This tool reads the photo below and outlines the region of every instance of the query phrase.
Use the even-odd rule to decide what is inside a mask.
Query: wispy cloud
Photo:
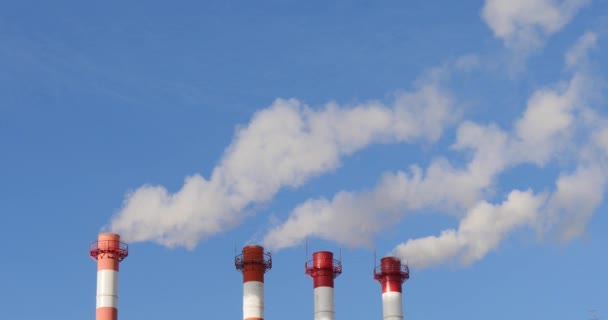
[[[590,0],[485,0],[482,15],[483,19],[493,32],[495,36],[503,41],[507,47],[520,51],[529,52],[538,49],[543,46],[547,38],[562,29],[580,9],[591,2]]]
[[[587,55],[588,51],[596,46],[598,37],[596,33],[592,32],[588,32],[581,36],[575,45],[566,53],[565,58],[565,64],[568,69],[573,69],[580,68],[582,64],[586,63],[587,59]]]

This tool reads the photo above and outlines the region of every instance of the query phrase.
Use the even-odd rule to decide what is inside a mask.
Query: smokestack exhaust
[[[313,252],[313,259],[305,263],[305,273],[313,279],[314,291],[314,320],[334,320],[335,316],[334,303],[334,279],[342,273],[342,265],[340,260],[333,259],[333,253],[327,251]]]
[[[90,244],[90,256],[97,261],[97,284],[96,307],[96,320],[118,320],[118,280],[119,264],[128,254],[128,245],[120,241],[120,235],[112,233],[103,233],[98,235],[98,240]]]
[[[381,283],[382,289],[383,319],[386,320],[403,320],[402,291],[402,285],[409,277],[409,266],[401,264],[400,258],[392,257],[383,257],[379,266],[374,269],[374,279]]]
[[[265,253],[263,247],[255,245],[245,246],[242,250],[242,254],[235,256],[235,268],[243,273],[243,320],[264,320],[264,275],[272,266],[272,261],[270,253]]]

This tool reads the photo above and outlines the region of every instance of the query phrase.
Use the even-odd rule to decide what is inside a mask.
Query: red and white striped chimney
[[[314,291],[314,320],[332,320],[335,318],[334,299],[334,280],[342,271],[341,261],[333,259],[333,253],[327,251],[313,252],[313,259],[305,263],[305,272],[313,279]]]
[[[267,270],[271,269],[272,265],[272,261],[270,253],[265,253],[263,247],[255,245],[245,246],[242,250],[242,254],[235,256],[235,263],[236,269],[242,272],[243,276],[243,320],[264,320],[264,275]]]
[[[382,287],[383,320],[403,320],[402,292],[402,283],[409,279],[409,269],[407,265],[402,265],[400,259],[395,257],[383,257],[380,266],[376,267],[374,271],[374,278],[381,283]]]
[[[98,266],[97,271],[96,320],[117,320],[118,302],[118,280],[119,264],[128,254],[128,248],[126,244],[120,241],[120,235],[112,233],[103,233],[98,235],[98,240],[90,244],[90,256],[97,261]]]

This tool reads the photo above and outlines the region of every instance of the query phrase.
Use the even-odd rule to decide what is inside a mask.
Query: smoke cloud
[[[186,178],[185,183],[179,191],[172,193],[162,186],[143,186],[127,195],[123,207],[113,218],[110,226],[111,230],[122,234],[127,241],[154,241],[170,247],[181,246],[194,247],[200,240],[224,231],[237,225],[250,213],[252,205],[269,201],[281,188],[288,187],[298,188],[309,179],[337,168],[342,158],[375,143],[396,143],[420,140],[433,142],[438,139],[447,125],[453,121],[453,101],[434,79],[419,82],[414,92],[398,94],[389,105],[375,100],[353,106],[342,106],[335,103],[329,103],[321,108],[314,109],[295,99],[278,99],[269,107],[256,113],[248,125],[236,131],[233,141],[208,179],[198,174]]]
[[[458,168],[442,157],[437,158],[425,169],[413,164],[409,170],[384,174],[374,190],[357,192],[347,191],[338,192],[332,199],[321,198],[309,200],[296,207],[285,222],[269,231],[263,243],[270,248],[279,249],[296,245],[309,235],[351,246],[371,245],[376,234],[381,230],[422,209],[439,210],[462,218],[458,230],[451,229],[443,231],[440,235],[408,240],[395,248],[393,253],[409,261],[415,267],[421,268],[456,259],[466,265],[479,259],[496,248],[511,231],[522,226],[531,226],[542,232],[554,231],[564,242],[581,234],[596,209],[602,202],[608,176],[606,150],[608,122],[586,104],[594,87],[591,80],[580,66],[567,81],[542,88],[532,93],[521,117],[513,123],[511,130],[500,129],[496,124],[482,124],[466,121],[458,126],[453,150],[472,153],[470,160],[464,167]],[[502,204],[493,205],[487,199],[493,195],[497,177],[507,170],[521,164],[531,164],[541,168],[549,163],[562,167],[562,172],[556,181],[551,194],[535,194],[530,190],[525,191],[513,190]],[[577,50],[590,38],[586,34],[572,50]],[[579,63],[584,66],[583,53],[579,52]],[[574,171],[569,171],[570,163],[575,163]]]
[[[530,190],[523,192],[515,189],[501,205],[494,205],[483,201],[474,206],[461,221],[458,230],[451,229],[445,230],[438,236],[432,236],[410,240],[397,246],[394,250],[395,255],[408,258],[410,264],[419,268],[423,268],[448,261],[454,258],[459,258],[462,264],[467,265],[482,258],[493,249],[515,228],[527,225],[533,225],[537,217],[537,213],[543,202],[543,196],[535,195]]]
[[[310,235],[351,247],[371,246],[379,233],[410,215],[429,209],[441,211],[459,218],[459,225],[434,235],[408,240],[395,246],[392,253],[410,262],[413,267],[422,268],[457,260],[463,265],[471,264],[496,249],[509,234],[520,228],[534,229],[542,235],[550,234],[563,241],[568,241],[582,234],[598,206],[602,203],[608,179],[608,120],[590,106],[596,87],[586,67],[587,51],[596,45],[597,35],[587,32],[565,56],[565,68],[569,75],[568,79],[536,90],[530,94],[522,114],[505,129],[494,123],[460,122],[456,127],[452,151],[469,155],[464,166],[438,155],[426,168],[413,163],[407,170],[384,173],[372,189],[357,191],[340,191],[330,198],[310,199],[296,206],[282,223],[268,230],[262,242],[268,249],[277,250],[297,245]],[[271,200],[283,187],[298,188],[312,178],[339,168],[342,159],[372,144],[382,143],[435,142],[455,120],[456,110],[453,99],[439,84],[447,69],[439,67],[419,81],[413,92],[399,94],[389,103],[371,101],[351,106],[330,103],[318,108],[313,108],[296,99],[277,99],[271,106],[256,113],[247,125],[237,130],[233,140],[208,178],[198,174],[187,177],[179,191],[171,192],[162,186],[145,185],[128,194],[121,210],[114,215],[110,225],[111,230],[122,234],[127,241],[154,241],[169,247],[182,246],[192,248],[201,240],[235,227],[255,211],[254,206]],[[561,5],[549,0],[527,2],[498,20],[492,27],[500,37],[520,37],[515,34],[537,28],[547,35],[558,30],[585,1],[571,1]],[[512,190],[503,197],[497,196],[496,185],[501,174],[524,163],[542,169],[550,164],[560,169],[554,184],[539,190]],[[554,8],[553,17],[520,18],[521,10],[532,3],[536,6]],[[474,69],[479,60],[472,56],[448,67],[461,70]],[[504,1],[488,0],[486,4],[489,16]]]

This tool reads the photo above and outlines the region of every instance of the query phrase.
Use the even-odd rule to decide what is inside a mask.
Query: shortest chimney
[[[402,294],[402,285],[409,277],[409,269],[407,265],[401,264],[400,258],[392,257],[385,257],[381,259],[380,266],[377,266],[374,271],[374,279],[381,283],[382,289],[383,319],[386,320],[403,320]]]

